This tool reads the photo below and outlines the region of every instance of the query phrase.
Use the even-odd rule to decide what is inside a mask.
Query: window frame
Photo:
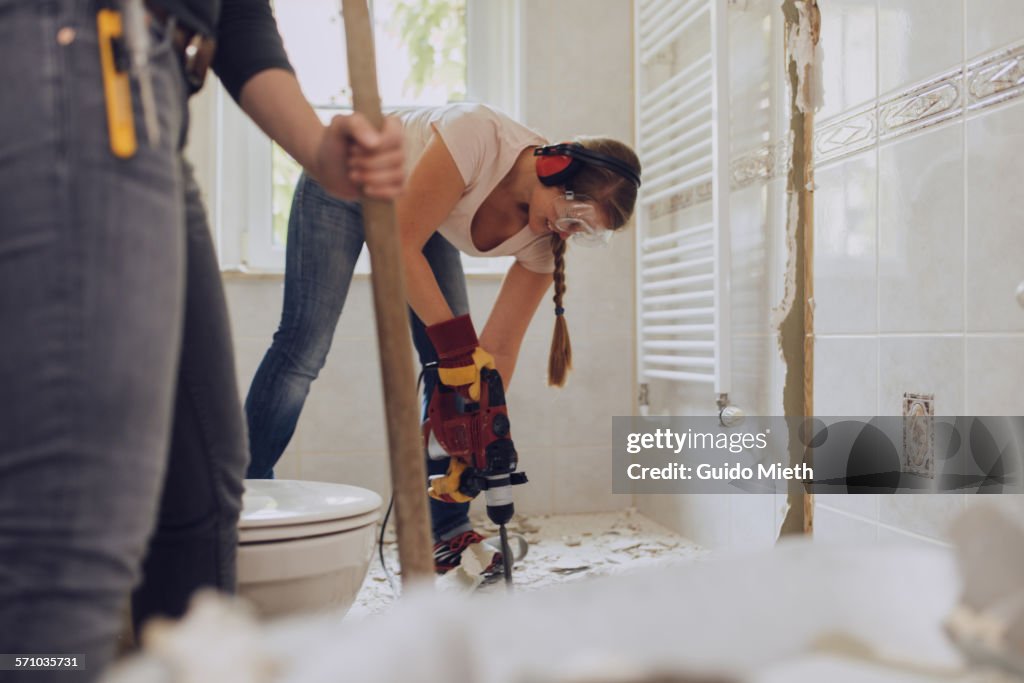
[[[284,273],[286,248],[273,245],[272,184],[272,142],[237,106],[218,80],[212,78],[205,91],[193,99],[193,129],[187,153],[197,170],[197,177],[209,207],[222,271],[236,271],[256,273]],[[521,107],[521,50],[522,0],[487,2],[467,0],[467,101],[487,102],[518,119]],[[476,275],[500,275],[506,272],[513,257],[474,257],[462,254],[465,273]],[[356,266],[356,274],[369,273],[369,260],[365,247]],[[487,33],[496,26],[509,27],[496,36]]]

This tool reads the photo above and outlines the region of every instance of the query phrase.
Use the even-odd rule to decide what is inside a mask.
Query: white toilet
[[[324,609],[347,610],[355,599],[366,574],[376,543],[377,523],[381,517],[382,498],[373,491],[349,485],[295,480],[246,480],[242,511],[239,523],[239,544],[237,560],[238,593],[253,603],[260,614],[267,617]]]

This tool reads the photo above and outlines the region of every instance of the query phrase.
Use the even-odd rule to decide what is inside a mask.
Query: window
[[[518,2],[477,2],[470,0],[372,0],[379,86],[384,108],[431,106],[466,100],[489,102],[515,116],[517,112]],[[282,271],[292,193],[301,170],[297,163],[252,125],[217,83],[211,123],[217,143],[211,187],[206,188],[219,241],[222,267],[261,271]],[[340,0],[275,0],[275,13],[285,46],[305,94],[323,120],[352,109]],[[463,258],[467,272],[504,272],[510,259]],[[365,250],[356,271],[369,272]]]

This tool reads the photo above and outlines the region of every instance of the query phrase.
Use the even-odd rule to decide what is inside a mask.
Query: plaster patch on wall
[[[820,79],[820,52],[817,47],[820,36],[820,16],[817,0],[784,0],[782,10],[786,23],[786,70],[790,88],[790,133],[792,137],[792,154],[787,183],[787,263],[783,301],[772,317],[777,330],[779,347],[785,367],[783,390],[783,411],[786,416],[813,415],[812,375],[813,341],[808,303],[812,294],[813,178],[813,134],[814,112],[820,106],[823,94]],[[791,483],[787,497],[787,511],[780,530],[781,535],[810,533],[813,528],[813,497],[799,484]],[[789,456],[791,465],[807,459],[795,430],[791,428],[789,438]]]
[[[786,236],[786,246],[787,258],[784,276],[784,287],[782,301],[772,309],[770,322],[772,326],[778,333],[784,320],[792,308],[796,297],[796,268],[797,245],[796,237],[799,220],[799,205],[800,197],[798,193],[788,193]],[[782,352],[782,340],[780,336],[778,340],[780,355]]]
[[[799,14],[799,21],[790,25],[787,34],[787,42],[790,61],[795,61],[799,86],[796,93],[796,105],[800,112],[807,113],[816,111],[822,106],[824,99],[824,88],[821,76],[824,54],[819,42],[820,21],[816,27],[813,15],[817,14],[816,3],[809,3],[805,1],[799,1],[794,4]]]

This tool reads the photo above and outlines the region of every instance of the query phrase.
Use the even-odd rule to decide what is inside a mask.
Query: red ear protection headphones
[[[534,150],[534,156],[538,157],[536,161],[536,172],[541,183],[546,186],[568,185],[570,180],[585,163],[602,167],[612,171],[625,178],[639,188],[641,183],[639,175],[623,161],[613,157],[588,150],[579,143],[573,142],[539,147]]]

